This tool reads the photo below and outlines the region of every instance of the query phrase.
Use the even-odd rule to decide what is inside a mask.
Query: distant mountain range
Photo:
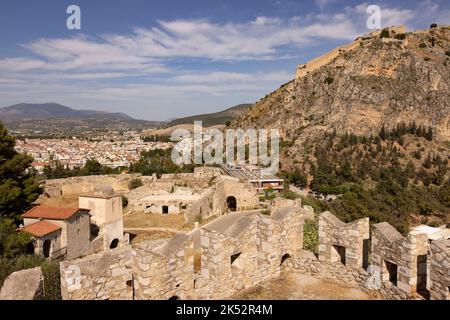
[[[108,119],[137,120],[123,113],[112,113],[90,110],[77,110],[55,103],[33,104],[22,103],[2,108],[0,108],[0,119],[5,122],[13,122],[33,120],[60,119],[87,119],[85,118]]]
[[[172,120],[165,125],[169,127],[183,124],[192,124],[196,121],[202,121],[202,126],[206,127],[218,125],[224,125],[227,121],[231,121],[239,117],[245,113],[249,108],[252,104],[240,104],[218,112],[191,116],[179,118]]]
[[[164,122],[140,120],[135,119],[123,113],[110,113],[101,111],[87,110],[79,110],[75,109],[55,103],[32,104],[22,103],[2,108],[0,108],[0,121],[4,122],[9,129],[17,132],[30,134],[37,133],[43,135],[66,134],[73,134],[91,131],[96,131],[120,129],[126,130],[131,129],[145,129],[154,128],[164,124]]]

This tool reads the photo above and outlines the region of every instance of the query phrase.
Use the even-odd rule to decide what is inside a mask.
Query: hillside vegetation
[[[304,75],[283,85],[253,105],[246,114],[232,122],[230,127],[247,129],[256,127],[281,130],[281,174],[296,185],[310,188],[321,193],[341,195],[335,201],[321,204],[321,208],[330,210],[347,222],[367,215],[373,222],[388,221],[404,233],[410,225],[421,223],[437,225],[450,221],[450,174],[448,163],[450,156],[450,26],[441,26],[421,31],[397,34],[387,29],[380,34],[366,36],[357,47],[348,52],[342,51],[336,58]]]

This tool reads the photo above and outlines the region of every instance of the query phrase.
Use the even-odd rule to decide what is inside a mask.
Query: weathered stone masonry
[[[369,249],[367,243],[369,232],[368,219],[362,219],[346,224],[326,211],[319,216],[319,242],[321,247],[318,260],[312,253],[302,250],[304,217],[309,211],[300,206],[273,208],[271,216],[251,212],[227,214],[202,227],[187,234],[181,233],[168,240],[150,240],[80,259],[61,263],[61,280],[64,299],[222,299],[267,280],[277,278],[282,268],[308,274],[320,278],[358,286],[363,290],[388,299],[420,298],[415,294],[426,288],[427,266],[426,258],[430,248],[427,234],[421,233],[403,236],[387,223],[375,224],[372,229],[370,265],[365,271],[364,261]],[[449,299],[450,271],[450,241],[431,241],[430,295],[432,299]],[[331,246],[343,247],[344,251],[337,250]],[[77,273],[81,276],[77,282]]]
[[[346,224],[327,211],[320,214],[319,219],[319,260],[325,262],[341,262],[346,266],[352,268],[366,268],[368,264],[368,247],[365,252],[364,248],[369,238],[369,218],[360,219]]]
[[[418,234],[410,234],[405,238],[394,228],[386,222],[374,224],[372,234],[372,245],[371,258],[375,273],[379,274],[382,285],[397,291],[401,298],[408,298],[414,293],[426,289],[427,265],[428,239],[427,235],[422,233]]]
[[[125,246],[113,250],[95,254],[79,259],[71,261],[64,261],[60,263],[61,285],[62,298],[66,300],[105,300],[114,299],[129,300],[133,299],[133,276],[131,268],[131,246]]]
[[[272,217],[256,213],[246,214],[235,213],[224,216],[221,223],[217,220],[191,234],[178,234],[169,240],[144,241],[131,248],[127,246],[73,261],[61,262],[61,275],[63,299],[216,299],[225,298],[240,290],[249,288],[265,280],[277,277],[280,273],[282,263],[288,258],[294,257],[302,250],[303,226],[303,214],[301,208],[281,208],[273,212]],[[197,270],[194,265],[194,252],[199,249],[194,246],[194,237],[200,237],[201,268]]]
[[[431,299],[436,300],[444,300],[442,299],[450,300],[450,240],[440,240],[431,242],[431,271],[430,269],[431,276],[430,287]]]

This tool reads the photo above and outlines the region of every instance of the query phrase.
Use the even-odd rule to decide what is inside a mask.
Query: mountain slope
[[[279,128],[284,138],[301,142],[306,140],[319,138],[323,132],[335,130],[339,133],[350,132],[361,135],[368,135],[377,133],[383,125],[394,128],[397,123],[415,121],[419,124],[432,127],[437,137],[442,140],[450,140],[450,95],[449,26],[439,28],[406,34],[404,40],[392,38],[368,37],[351,51],[343,52],[326,64],[297,79],[290,82],[257,103],[244,115],[233,122],[232,127],[250,128],[256,124],[265,128]]]
[[[159,126],[162,122],[139,120],[135,119],[123,113],[112,113],[90,110],[77,110],[56,103],[30,104],[22,103],[7,107],[0,108],[0,121],[4,122],[8,128],[17,134],[45,136],[62,136],[85,135],[94,132],[102,132],[112,130],[147,129]]]
[[[240,104],[216,113],[204,114],[186,117],[175,119],[169,122],[166,126],[173,126],[181,124],[192,124],[196,121],[203,121],[202,125],[206,127],[218,125],[224,125],[227,121],[231,121],[245,113],[245,112],[252,104]]]
[[[124,113],[112,113],[90,110],[77,110],[55,103],[33,104],[22,103],[6,107],[0,109],[0,120],[7,122],[12,122],[34,120],[54,119],[56,118],[61,119],[68,118],[66,119],[99,118],[105,118],[103,119],[111,118],[127,120],[135,120]]]
[[[369,216],[372,222],[388,221],[405,234],[411,224],[425,223],[436,226],[450,222],[450,28],[445,26],[427,30],[404,34],[391,32],[391,38],[380,38],[379,32],[356,40],[356,45],[345,46],[346,50],[336,50],[298,68],[296,78],[265,97],[251,107],[247,113],[233,121],[230,128],[254,128],[279,129],[282,139],[280,146],[281,175],[290,182],[326,194],[340,195],[335,201],[315,203],[320,211],[329,210],[346,222]]]

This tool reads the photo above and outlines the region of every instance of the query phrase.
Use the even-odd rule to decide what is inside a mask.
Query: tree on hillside
[[[15,138],[9,134],[4,126],[0,121],[0,218],[13,218],[16,222],[20,220],[20,215],[32,206],[32,204],[37,198],[41,192],[40,188],[33,169],[30,167],[33,160],[29,155],[21,154],[17,153],[14,148],[15,144]]]
[[[91,159],[86,161],[85,165],[82,170],[84,175],[100,175],[105,173],[105,171],[103,167],[97,160]]]

